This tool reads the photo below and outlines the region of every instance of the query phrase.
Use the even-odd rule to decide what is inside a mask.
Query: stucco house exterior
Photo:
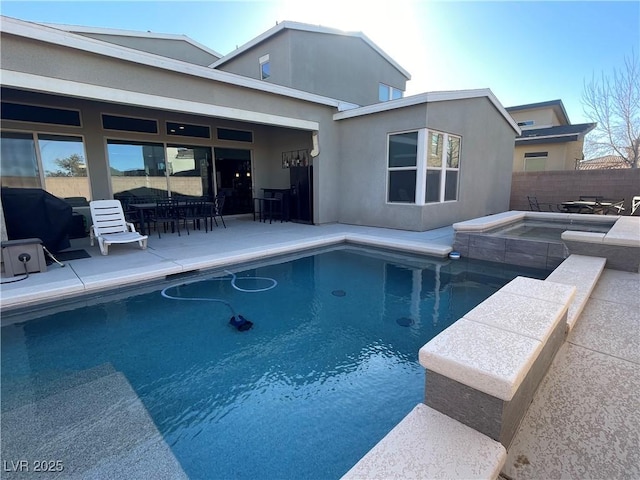
[[[516,139],[513,160],[513,172],[533,171],[576,170],[578,164],[584,157],[583,151],[584,137],[596,127],[596,123],[576,124],[571,124],[561,99],[544,102],[510,107],[506,108],[523,132]]]
[[[312,169],[312,224],[338,222],[421,231],[508,209],[514,140],[522,131],[489,89],[428,93],[402,98],[409,74],[364,35],[284,22],[225,57],[183,36],[39,24],[1,17],[2,187],[40,187],[62,198],[84,197],[89,200],[112,198],[138,190],[211,197],[221,191],[233,199],[231,213],[249,213],[263,189],[290,189],[292,162]],[[387,102],[384,97],[381,85],[389,86]]]
[[[221,70],[338,99],[360,105],[366,105],[403,97],[407,82],[411,78],[410,74],[361,32],[345,32],[329,28],[286,21],[281,23],[215,62],[210,67]]]

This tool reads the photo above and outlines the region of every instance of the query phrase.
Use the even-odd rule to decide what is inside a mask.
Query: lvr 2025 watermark
[[[21,459],[16,460],[2,460],[2,471],[7,472],[62,472],[64,469],[64,463],[60,460],[38,460],[32,461]]]

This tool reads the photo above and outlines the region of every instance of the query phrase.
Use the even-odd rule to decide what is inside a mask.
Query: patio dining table
[[[597,201],[580,200],[576,201],[567,201],[561,203],[562,208],[565,212],[570,213],[593,214],[597,213],[602,214],[606,210],[613,205],[613,202],[607,201]]]
[[[144,212],[155,211],[157,204],[156,202],[148,202],[146,203],[133,203],[129,204],[129,207],[138,211],[138,215],[139,219],[141,234],[148,235],[149,233],[147,226],[147,216]],[[187,202],[185,201],[179,201],[175,203],[179,207],[186,206]],[[214,203],[209,201],[203,202],[209,207],[214,207]]]

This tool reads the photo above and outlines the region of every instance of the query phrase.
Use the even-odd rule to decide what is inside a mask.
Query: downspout
[[[310,153],[311,158],[312,157],[317,157],[320,153],[319,149],[318,136],[319,132],[317,130],[312,132],[312,145],[313,147]]]

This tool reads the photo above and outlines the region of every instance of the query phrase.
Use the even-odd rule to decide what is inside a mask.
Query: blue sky
[[[228,53],[275,25],[276,21],[291,20],[364,33],[413,75],[407,86],[407,95],[430,91],[490,88],[505,107],[556,99],[563,100],[572,123],[586,122],[580,101],[585,80],[601,73],[611,74],[633,50],[640,54],[640,2],[521,1],[517,2],[425,1],[396,0],[392,1],[321,0],[313,1],[199,1],[195,2],[147,1],[138,2],[112,1],[39,2],[3,0],[0,8],[3,15],[33,21],[180,34],[184,34],[222,54]]]

